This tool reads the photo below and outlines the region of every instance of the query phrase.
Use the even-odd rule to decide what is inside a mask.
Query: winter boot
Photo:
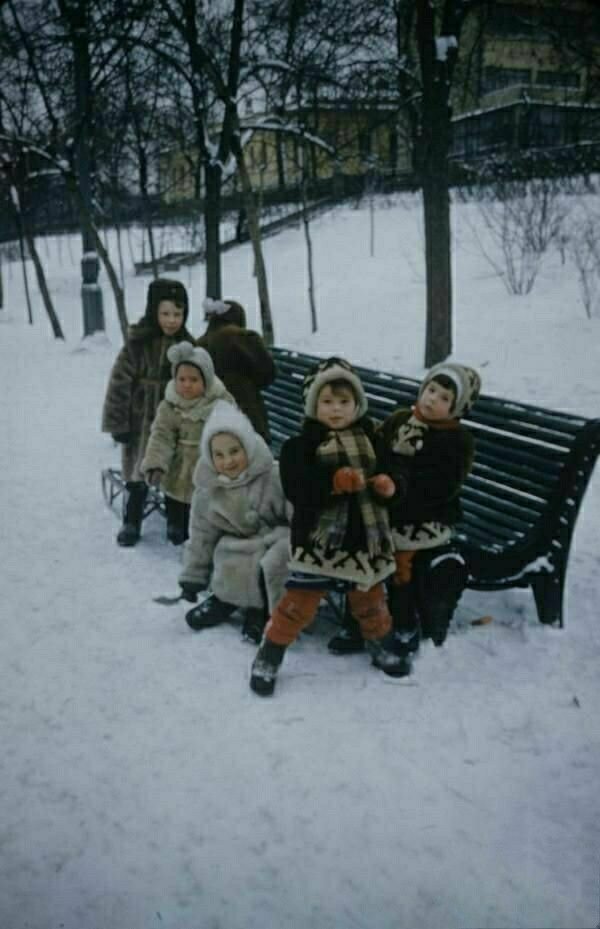
[[[260,644],[265,626],[268,618],[263,608],[246,608],[243,612],[244,618],[242,630],[242,637],[246,640],[258,645]]]
[[[235,605],[219,600],[213,593],[201,603],[187,612],[185,618],[187,623],[194,631],[198,631],[218,625],[230,618],[237,608]]]
[[[449,551],[445,557],[439,555],[420,565],[416,573],[417,591],[423,638],[430,638],[437,647],[441,646],[445,641],[452,618],[468,579],[468,570],[464,560],[458,552]]]
[[[399,677],[408,676],[411,672],[411,659],[408,653],[401,655],[396,653],[396,643],[394,635],[391,631],[384,637],[379,639],[369,640],[365,641],[366,648],[372,658],[372,664],[386,674],[393,677]]]
[[[283,659],[287,646],[274,643],[264,637],[252,665],[250,681],[250,688],[257,694],[261,696],[268,696],[273,694],[275,687],[277,673]]]
[[[123,524],[117,535],[117,543],[123,547],[132,547],[139,541],[141,534],[141,528],[144,512],[144,507],[148,490],[147,485],[142,481],[126,482],[126,495],[124,499]]]
[[[190,505],[166,495],[165,501],[167,524],[167,538],[172,544],[177,546],[183,544],[188,538],[189,519]]]
[[[400,655],[408,656],[418,650],[421,636],[419,619],[416,606],[416,595],[414,581],[405,584],[397,585],[392,583],[388,585],[388,604],[393,623],[395,647],[396,652]]]
[[[338,655],[346,655],[358,653],[364,651],[364,642],[358,622],[351,614],[347,598],[346,599],[345,609],[342,628],[334,637],[330,639],[327,645],[328,650],[333,654]]]

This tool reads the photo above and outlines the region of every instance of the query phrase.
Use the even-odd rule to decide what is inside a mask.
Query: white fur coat
[[[201,440],[201,455],[195,468],[189,539],[185,545],[183,569],[179,581],[209,585],[218,598],[241,607],[262,607],[264,601],[260,584],[260,571],[264,574],[270,611],[283,593],[289,555],[289,531],[290,507],[282,491],[278,467],[267,445],[240,411],[225,403],[218,403],[206,424]],[[232,481],[217,473],[212,462],[210,443],[213,436],[224,432],[236,436],[244,447],[248,460],[248,468]]]

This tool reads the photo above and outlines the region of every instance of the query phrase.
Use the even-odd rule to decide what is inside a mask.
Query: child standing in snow
[[[130,327],[125,345],[119,353],[112,369],[103,408],[102,431],[111,433],[114,440],[122,445],[122,475],[126,485],[126,501],[123,524],[117,536],[117,543],[122,546],[133,546],[139,541],[147,488],[140,471],[140,464],[144,455],[152,422],[171,374],[166,353],[169,347],[183,340],[193,341],[185,326],[188,314],[188,297],[185,287],[179,281],[168,279],[155,279],[148,287],[145,314],[138,322]]]
[[[234,404],[233,398],[215,373],[211,358],[203,348],[194,348],[190,342],[182,342],[167,349],[167,356],[172,365],[172,378],[166,386],[165,397],[158,407],[140,470],[150,485],[161,486],[164,492],[167,517],[167,537],[175,545],[182,544],[188,537],[190,505],[193,489],[192,478],[198,458],[200,441],[205,424],[216,402],[222,399]]]
[[[377,445],[382,467],[394,480],[397,490],[389,508],[395,552],[396,569],[389,586],[390,605],[401,654],[407,656],[418,648],[421,636],[430,637],[437,646],[444,643],[453,613],[465,583],[467,571],[463,558],[451,546],[452,528],[461,516],[459,493],[472,465],[474,454],[474,441],[471,433],[459,420],[470,410],[479,395],[481,384],[479,375],[474,369],[457,364],[444,362],[433,367],[423,379],[414,408],[396,410],[379,428]],[[428,555],[426,575],[427,595],[417,598],[414,567],[416,555]]]
[[[269,608],[280,598],[286,576],[289,553],[288,506],[282,491],[278,468],[264,439],[256,433],[247,417],[237,409],[225,403],[217,403],[203,431],[200,457],[195,469],[191,516],[191,534],[184,551],[184,566],[178,581],[183,591],[192,597],[210,584],[212,592],[208,598],[187,613],[186,620],[192,629],[199,630],[216,625],[228,619],[236,609],[242,608],[244,615],[243,635],[258,644],[265,624],[267,606],[261,583],[263,577]]]
[[[394,642],[382,582],[395,568],[392,540],[386,509],[380,504],[394,493],[394,483],[387,475],[379,473],[374,448],[374,426],[366,415],[368,404],[361,381],[352,367],[341,358],[333,357],[324,361],[305,379],[303,387],[305,420],[301,433],[285,442],[281,450],[280,469],[284,492],[294,507],[291,534],[292,554],[286,592],[273,611],[252,667],[250,688],[263,697],[273,692],[277,673],[286,649],[311,622],[326,591],[342,582],[348,589],[348,600],[376,667],[391,675],[400,676],[407,673],[405,659],[393,653]]]

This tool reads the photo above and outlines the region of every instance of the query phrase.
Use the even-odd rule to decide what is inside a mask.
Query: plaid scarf
[[[375,472],[376,458],[372,444],[363,429],[357,425],[353,425],[346,429],[329,432],[328,437],[317,448],[317,462],[333,469],[346,466],[362,470],[366,479]],[[368,487],[356,493],[365,530],[368,554],[372,557],[391,552],[393,547],[387,511],[373,500]],[[312,536],[312,541],[323,546],[326,551],[339,550],[343,543],[348,524],[350,504],[350,495],[340,494],[332,504],[323,510],[320,515],[318,525]]]

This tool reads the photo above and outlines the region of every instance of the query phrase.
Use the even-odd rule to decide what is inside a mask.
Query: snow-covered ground
[[[118,521],[101,500],[100,469],[118,462],[118,451],[98,427],[106,379],[120,341],[112,300],[103,277],[107,334],[82,341],[77,238],[40,244],[67,343],[53,341],[38,297],[34,295],[34,326],[28,326],[20,268],[4,263],[5,308],[0,311],[0,556],[2,567],[0,678],[0,929],[425,929],[471,927],[594,927],[600,918],[600,728],[599,719],[600,476],[594,475],[578,523],[568,576],[568,620],[564,631],[539,625],[529,591],[464,595],[452,633],[443,649],[424,648],[410,679],[394,680],[372,669],[366,657],[333,658],[325,647],[332,628],[324,617],[288,652],[274,699],[261,701],[247,689],[253,651],[233,623],[194,636],[183,621],[183,608],[158,606],[152,596],[175,592],[180,552],[166,544],[159,516],[148,521],[141,544],[127,551],[114,544]],[[369,210],[345,208],[323,216],[313,226],[320,331],[310,334],[303,235],[297,228],[265,242],[278,343],[321,354],[343,353],[356,362],[420,377],[423,371],[424,295],[421,218],[416,198],[377,203],[374,258],[369,255]],[[600,317],[586,319],[573,267],[551,252],[529,297],[510,297],[476,245],[483,231],[474,206],[461,204],[454,209],[456,308],[455,359],[480,367],[486,391],[596,417],[600,406]],[[245,246],[224,255],[225,292],[247,305],[251,326],[259,327],[250,247]],[[174,274],[191,288],[191,330],[200,335],[204,272],[199,266]],[[126,291],[132,320],[142,312],[148,278],[135,278],[129,268],[140,242],[134,239],[127,265]],[[469,620],[484,612],[495,616],[490,626],[470,627]]]

